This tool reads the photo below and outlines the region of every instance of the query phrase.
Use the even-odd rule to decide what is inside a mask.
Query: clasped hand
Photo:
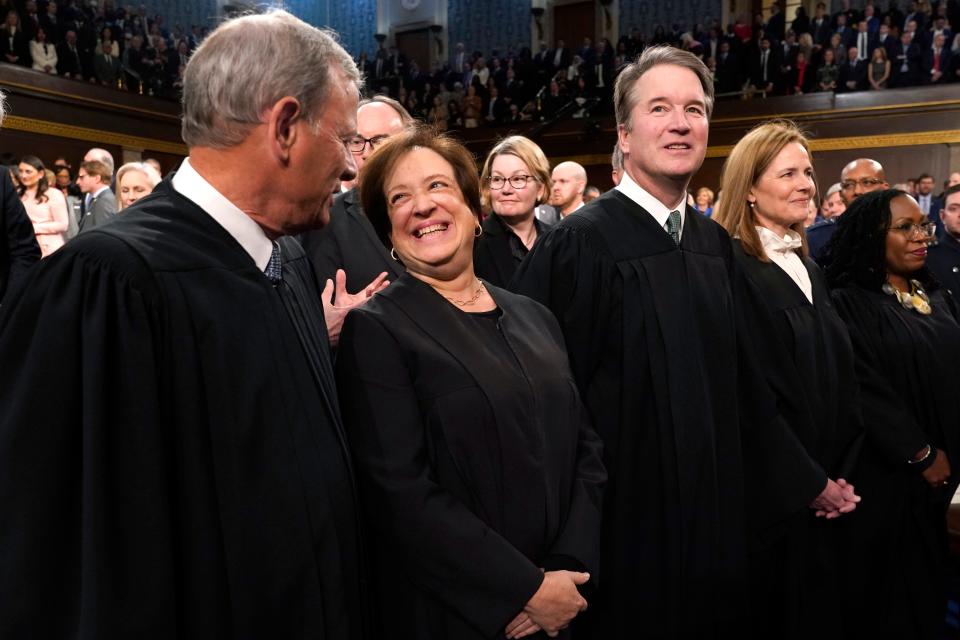
[[[562,629],[566,628],[575,616],[587,608],[587,602],[578,592],[577,585],[585,584],[590,576],[586,573],[561,570],[545,572],[543,583],[521,612],[504,630],[508,639],[521,638],[543,630],[549,637],[556,637]]]
[[[855,494],[853,485],[841,478],[835,482],[831,479],[828,479],[826,487],[809,506],[815,510],[816,517],[824,517],[828,519],[834,519],[844,514],[852,512],[861,498]]]

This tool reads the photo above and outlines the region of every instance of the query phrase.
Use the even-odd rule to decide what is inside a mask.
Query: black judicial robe
[[[597,580],[601,495],[605,477],[599,438],[590,426],[573,382],[557,322],[540,304],[487,284],[501,312],[499,319],[464,313],[416,277],[407,274],[347,317],[338,350],[337,373],[344,415],[355,459],[367,532],[377,596],[378,624],[375,637],[460,640],[502,637],[504,629],[542,584],[541,568],[591,571],[591,584]]]
[[[866,437],[853,482],[863,499],[853,516],[843,523],[845,536],[843,574],[849,577],[845,602],[850,637],[940,638],[946,613],[946,572],[949,568],[946,514],[951,498],[960,483],[960,364],[960,326],[953,298],[942,288],[931,294],[932,315],[926,316],[903,308],[894,297],[849,285],[832,291],[836,308],[847,325],[854,348]],[[948,485],[932,489],[923,478],[918,467],[906,463],[928,443],[946,452],[952,472]]]
[[[829,477],[850,479],[863,439],[852,346],[845,326],[833,306],[821,271],[809,257],[802,260],[812,283],[813,303],[779,266],[745,254],[739,241],[733,240],[734,255],[748,282],[749,299],[742,303],[754,318],[751,326],[763,330],[750,336],[768,384],[777,397],[779,412],[811,458]],[[825,602],[840,598],[837,570],[838,522],[817,518],[811,509],[804,507],[774,522],[758,523],[750,552],[753,611],[763,622],[760,629],[765,636],[780,638],[838,637],[843,607],[824,606]],[[748,483],[763,481],[763,474],[775,474],[778,470],[757,465],[747,465]],[[747,455],[757,461],[767,460],[763,451],[753,451]]]
[[[113,222],[79,237],[38,266],[0,334],[0,637],[87,638],[362,638],[360,547],[348,451],[341,424],[316,283],[305,255],[293,239],[282,239],[285,282],[275,289],[238,243],[208,215],[165,183]]]
[[[749,329],[736,308],[743,280],[734,263],[729,237],[719,225],[688,208],[680,248],[646,211],[615,189],[588,204],[550,230],[520,266],[510,288],[545,303],[560,320],[577,385],[603,443],[609,480],[604,503],[600,592],[587,613],[591,637],[705,638],[744,631],[748,620],[742,437],[782,470],[755,491],[749,507],[763,521],[794,512],[827,482],[783,424],[746,342]]]

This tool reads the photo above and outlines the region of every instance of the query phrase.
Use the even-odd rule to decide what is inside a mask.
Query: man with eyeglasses
[[[391,258],[388,249],[377,235],[362,209],[360,201],[358,187],[354,187],[337,196],[331,210],[329,224],[322,229],[309,231],[299,238],[312,263],[318,281],[324,286],[323,297],[325,317],[331,344],[336,345],[343,319],[348,311],[368,298],[385,277],[390,280],[398,278],[404,271],[402,265]],[[396,100],[378,95],[360,102],[357,112],[357,133],[348,144],[359,171],[378,145],[391,136],[402,131],[414,121]]]
[[[943,205],[938,216],[942,224],[942,232],[936,245],[929,247],[926,264],[940,282],[951,291],[954,296],[960,295],[960,182],[948,188],[943,195]]]
[[[841,196],[847,208],[858,197],[869,192],[888,189],[889,187],[882,165],[874,159],[861,158],[848,163],[841,172],[840,189]],[[835,230],[835,222],[839,219],[839,215],[814,224],[806,230],[807,242],[811,257],[819,262],[824,250]]]

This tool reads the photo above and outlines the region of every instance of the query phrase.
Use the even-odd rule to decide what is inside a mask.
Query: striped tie
[[[665,226],[667,232],[671,237],[676,245],[679,246],[680,242],[681,219],[679,211],[672,211]]]

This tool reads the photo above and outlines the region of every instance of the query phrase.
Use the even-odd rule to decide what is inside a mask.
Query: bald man
[[[587,180],[586,172],[583,166],[575,162],[567,161],[559,164],[554,168],[551,178],[553,183],[550,200],[550,204],[557,208],[561,219],[572,213],[584,205],[583,196]]]
[[[847,207],[857,198],[865,193],[882,190],[889,188],[883,167],[877,160],[860,158],[849,163],[842,169],[840,182],[841,188],[840,194]],[[810,254],[815,260],[820,261],[824,250],[835,230],[835,222],[841,217],[838,215],[815,224],[807,229],[806,233]]]

